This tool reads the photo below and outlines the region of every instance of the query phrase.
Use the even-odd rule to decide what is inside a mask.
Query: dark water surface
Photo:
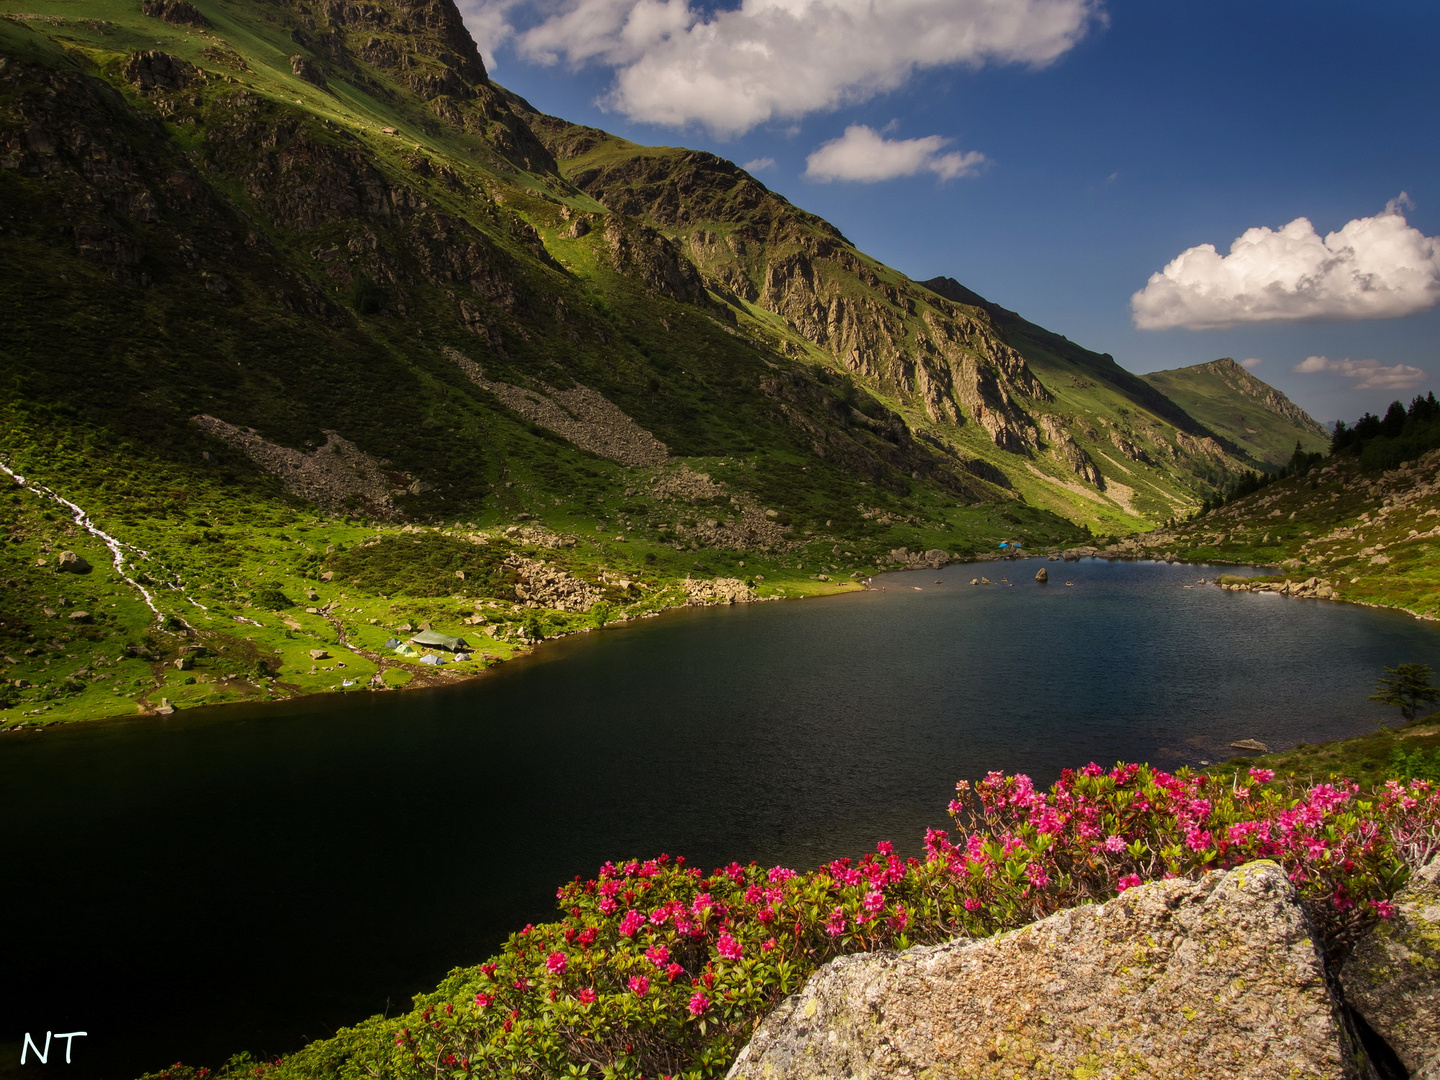
[[[887,575],[886,590],[806,602],[688,611],[559,642],[463,687],[181,713],[169,719],[127,720],[0,740],[0,1074],[16,1071],[22,1033],[85,1031],[67,1068],[53,1051],[46,1074],[122,1080],[178,1060],[214,1066],[237,1049],[275,1055],[377,1011],[401,1009],[455,965],[478,962],[512,929],[551,916],[555,885],[612,858],[679,852],[708,867],[739,859],[806,867],[889,840],[913,854],[927,825],[943,826],[954,781],[996,769],[1026,771],[1047,784],[1066,766],[1144,758],[1169,767],[1227,757],[1231,739],[1255,736],[1275,748],[1367,731],[1386,710],[1365,700],[1384,664],[1440,661],[1437,627],[1390,612],[1185,586],[1220,571],[1210,568],[1092,561],[1049,565],[1052,583],[1034,585],[1035,561]],[[973,589],[965,582],[980,573],[1017,582]]]

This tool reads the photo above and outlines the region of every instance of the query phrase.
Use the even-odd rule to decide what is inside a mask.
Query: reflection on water
[[[0,865],[5,865],[7,930],[0,976],[0,1054],[26,1032],[85,1030],[67,1077],[125,1079],[176,1060],[216,1065],[235,1050],[277,1054],[371,1013],[402,1007],[456,964],[477,962],[509,931],[550,914],[556,884],[612,858],[679,852],[708,867],[736,859],[806,866],[889,839],[913,854],[927,825],[942,826],[954,781],[997,769],[1026,771],[1048,784],[1064,766],[1144,758],[1169,767],[1228,756],[1230,740],[1253,736],[1276,747],[1367,731],[1385,711],[1365,700],[1383,664],[1440,663],[1436,628],[1390,612],[1185,586],[1219,570],[1151,564],[1050,564],[1052,583],[1036,585],[1034,561],[887,575],[884,590],[815,601],[689,611],[555,643],[474,683],[441,691],[346,696],[260,709],[226,709],[56,731],[0,741]],[[981,571],[996,580],[986,588],[966,584]]]

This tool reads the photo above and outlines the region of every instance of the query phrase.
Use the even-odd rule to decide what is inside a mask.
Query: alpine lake
[[[1047,785],[1066,767],[1142,759],[1170,769],[1230,758],[1234,739],[1257,738],[1275,749],[1363,733],[1396,712],[1366,700],[1384,666],[1417,661],[1440,669],[1440,628],[1391,611],[1222,590],[1200,583],[1234,567],[1024,560],[884,574],[871,590],[808,602],[691,609],[550,643],[475,680],[440,690],[343,694],[266,706],[241,706],[95,723],[0,740],[0,857],[6,896],[0,993],[0,1075],[126,1080],[177,1061],[216,1066],[237,1050],[271,1058],[372,1014],[401,1009],[455,966],[478,963],[524,923],[553,918],[555,887],[610,860],[678,853],[706,869],[736,860],[805,868],[891,840],[902,854],[918,854],[926,826],[944,827],[955,782],[998,770],[1025,772]],[[57,1041],[46,1067],[18,1066],[24,1032],[42,1043],[45,1032],[78,1032],[69,1066]]]

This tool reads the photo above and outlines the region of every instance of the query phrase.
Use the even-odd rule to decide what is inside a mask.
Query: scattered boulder
[[[178,670],[186,671],[193,669],[193,659],[188,656],[176,658],[173,662],[174,667]]]
[[[308,654],[312,660],[321,660],[330,659],[330,654],[325,649],[312,649]]]
[[[93,621],[91,613],[81,610],[73,610],[69,613],[68,617],[71,622],[77,624],[87,624]]]
[[[1042,566],[1035,575],[1035,581],[1039,583],[1048,583],[1048,570]]]
[[[66,550],[61,552],[57,560],[56,567],[57,571],[79,574],[87,574],[91,572],[93,567],[86,559],[74,552]]]
[[[1261,753],[1269,753],[1270,751],[1267,745],[1257,740],[1251,739],[1243,739],[1231,742],[1230,747],[1238,749]]]
[[[327,583],[333,581],[335,572],[326,570],[319,575],[319,581]]]
[[[1388,1043],[1411,1075],[1440,1075],[1440,856],[1415,874],[1407,885],[1394,897],[1395,917],[1381,923],[1359,943],[1342,968],[1341,980],[1347,1002]]]
[[[1366,1075],[1353,1034],[1329,990],[1315,935],[1293,887],[1277,863],[1262,861],[1193,881],[1174,879],[1135,887],[1105,904],[1084,905],[992,938],[837,958],[819,970],[762,1023],[729,1072],[731,1080],[797,1080],[819,1077],[851,1077],[861,1080],[914,1080],[921,1077],[1060,1077],[1353,1078]]]
[[[154,712],[159,715],[171,715],[176,711],[176,707],[171,703],[169,699],[161,697],[160,705],[155,708]]]

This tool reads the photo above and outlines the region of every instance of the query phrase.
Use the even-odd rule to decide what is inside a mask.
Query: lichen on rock
[[[838,958],[825,966],[763,1022],[730,1071],[731,1080],[794,1080],[827,1077],[885,1080],[1025,1077],[1228,1078],[1358,1078],[1368,1075],[1343,1013],[1332,997],[1312,929],[1293,887],[1278,864],[1261,861],[1194,881],[1175,879],[1135,887],[1106,903],[1072,908],[1018,930],[985,939]]]

